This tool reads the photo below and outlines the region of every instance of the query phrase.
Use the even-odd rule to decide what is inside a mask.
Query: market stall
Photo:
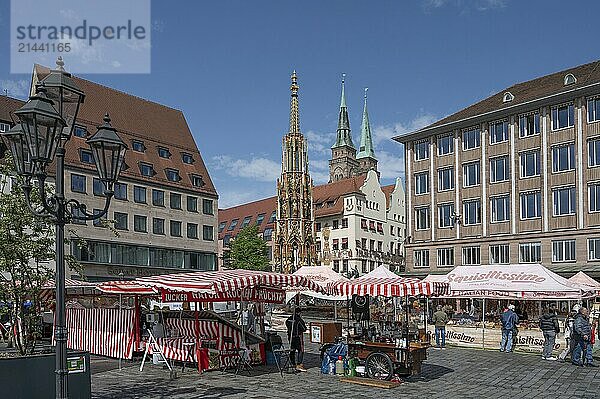
[[[420,324],[422,308],[418,296],[444,295],[448,290],[448,283],[426,282],[416,279],[404,278],[395,275],[384,277],[372,277],[366,276],[346,282],[333,283],[329,288],[331,293],[352,298],[351,305],[354,324],[348,335],[348,358],[364,362],[366,374],[371,378],[390,380],[395,374],[408,375],[420,373],[422,363],[427,357],[428,338],[424,328]],[[371,298],[378,302],[377,312],[372,312],[370,306]]]
[[[500,315],[509,303],[516,304],[516,311],[520,318],[519,332],[515,341],[515,350],[540,352],[545,338],[537,325],[539,317],[545,307],[553,306],[566,313],[570,307],[568,301],[580,301],[594,296],[595,292],[589,288],[564,278],[538,264],[459,266],[445,275],[429,275],[423,281],[448,283],[450,287],[449,293],[435,300],[435,304],[442,304],[449,314],[451,321],[446,327],[446,341],[455,345],[485,348],[499,348],[501,339]],[[562,340],[556,339],[555,350],[561,349]]]

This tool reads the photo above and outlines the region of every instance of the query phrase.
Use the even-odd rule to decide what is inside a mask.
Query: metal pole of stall
[[[337,301],[334,300],[334,322],[337,322]]]
[[[485,322],[486,302],[486,298],[483,298],[482,313],[482,324],[483,328],[482,333],[482,346],[484,350],[485,348]]]

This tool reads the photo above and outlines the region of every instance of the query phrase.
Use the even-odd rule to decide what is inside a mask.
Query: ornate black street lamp
[[[60,56],[56,68],[36,86],[36,92],[23,107],[15,112],[21,122],[2,135],[6,141],[13,157],[16,171],[23,179],[23,189],[27,204],[33,214],[52,220],[55,224],[56,236],[56,313],[55,324],[56,358],[56,398],[67,399],[67,332],[65,320],[65,275],[64,226],[74,219],[83,220],[94,220],[102,217],[107,213],[113,193],[113,187],[120,174],[127,146],[118,136],[115,128],[111,127],[108,113],[104,118],[104,124],[98,126],[97,132],[86,141],[92,151],[100,179],[104,183],[105,205],[101,213],[88,213],[85,205],[74,199],[66,199],[64,193],[64,169],[65,143],[70,139],[80,105],[83,101],[85,95],[77,86],[69,73],[65,72]],[[53,161],[56,167],[54,194],[47,189],[45,183],[49,176],[46,170]],[[39,199],[35,199],[31,196],[32,184],[37,184],[39,191]]]

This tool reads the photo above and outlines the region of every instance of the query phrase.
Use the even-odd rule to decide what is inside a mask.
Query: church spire
[[[299,113],[299,107],[298,96],[299,86],[297,82],[297,75],[295,69],[291,76],[291,84],[290,89],[291,93],[290,108],[290,113],[289,134],[300,134]]]
[[[340,107],[338,120],[337,135],[336,142],[332,148],[344,146],[348,146],[354,149],[354,145],[352,139],[347,108],[345,96],[345,74],[342,74]]]
[[[368,114],[367,105],[367,94],[368,88],[365,88],[364,95],[364,105],[362,121],[361,132],[361,138],[359,151],[357,155],[357,159],[369,157],[375,159],[371,131]]]

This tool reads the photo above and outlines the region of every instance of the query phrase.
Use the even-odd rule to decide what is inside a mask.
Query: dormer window
[[[193,164],[194,160],[192,155],[188,153],[182,153],[182,159],[183,163],[188,164]]]
[[[505,92],[503,96],[503,102],[505,103],[510,102],[514,100],[514,95],[511,93],[509,92]]]
[[[140,172],[142,176],[151,177],[153,177],[155,173],[153,167],[153,165],[148,163],[140,162],[139,166],[140,168]]]
[[[179,171],[175,169],[165,169],[165,173],[168,180],[174,182],[178,182],[180,179]]]
[[[565,86],[573,84],[577,82],[577,80],[575,76],[571,73],[567,74],[566,74],[564,78],[564,84]]]
[[[93,152],[92,154],[92,152],[88,150],[80,149],[80,161],[83,163],[90,164],[94,164]]]
[[[133,151],[142,152],[142,153],[145,152],[146,148],[143,142],[144,141],[136,140],[132,140],[132,149]]]
[[[83,138],[87,137],[87,131],[85,127],[77,126],[75,126],[74,130],[73,135],[77,137]]]
[[[159,157],[168,159],[169,157],[170,159],[171,154],[168,148],[164,147],[158,147],[158,153]]]
[[[205,184],[202,177],[198,175],[191,175],[190,178],[192,185],[196,187],[203,187]]]

